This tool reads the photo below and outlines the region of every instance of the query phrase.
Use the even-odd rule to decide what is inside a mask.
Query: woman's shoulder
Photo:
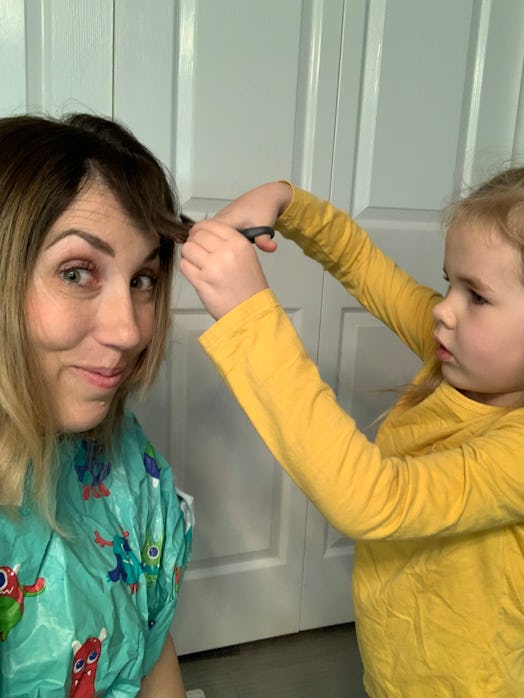
[[[130,445],[132,444],[141,450],[145,451],[148,446],[152,448],[152,443],[149,435],[142,425],[139,419],[133,411],[126,410],[122,416],[120,427],[120,441],[124,444]]]
[[[128,438],[135,441],[138,445],[147,440],[143,429],[135,413],[127,409],[122,416],[121,427],[121,434],[122,438]]]
[[[159,455],[157,451],[148,437],[135,414],[131,411],[127,411],[123,414],[118,437],[113,444],[113,452],[112,457],[124,466],[128,471],[135,463],[141,470],[145,464],[146,470],[152,459],[156,461],[164,461],[163,457]]]

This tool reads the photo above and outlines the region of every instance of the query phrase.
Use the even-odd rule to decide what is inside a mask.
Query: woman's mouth
[[[75,370],[88,382],[92,385],[102,390],[114,390],[122,381],[125,375],[124,367],[110,369],[99,367],[86,367],[74,366]]]

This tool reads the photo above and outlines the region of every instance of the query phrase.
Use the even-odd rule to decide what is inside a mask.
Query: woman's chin
[[[91,403],[75,409],[69,408],[62,411],[57,422],[58,430],[62,433],[79,433],[91,431],[101,424],[107,415],[111,404],[111,400]]]

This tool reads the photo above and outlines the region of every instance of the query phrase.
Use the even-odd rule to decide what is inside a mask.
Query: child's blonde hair
[[[477,224],[497,230],[520,252],[522,277],[524,284],[524,167],[516,167],[503,171],[470,192],[467,196],[452,203],[445,213],[445,228],[448,230],[455,225],[466,223]],[[401,398],[398,404],[404,408],[409,408],[421,402],[436,389],[442,380],[441,364],[435,357],[429,366],[424,378],[420,384],[411,385]]]
[[[0,277],[3,281],[0,308],[0,480],[1,484],[0,504],[13,507],[21,502],[26,484],[30,483],[29,495],[49,522],[54,525],[52,502],[57,472],[57,445],[59,438],[53,426],[50,405],[53,397],[46,394],[40,368],[33,355],[27,337],[24,309],[27,286],[46,235],[56,220],[71,204],[82,188],[94,181],[100,181],[110,189],[131,219],[145,234],[154,235],[159,241],[160,268],[155,299],[156,320],[152,341],[142,354],[133,373],[115,395],[109,413],[94,435],[108,446],[122,416],[125,400],[131,391],[146,390],[156,377],[163,355],[170,318],[170,299],[174,260],[175,241],[184,241],[187,227],[180,219],[176,192],[158,161],[127,129],[110,120],[86,114],[74,114],[59,120],[35,116],[19,116],[0,119]]]

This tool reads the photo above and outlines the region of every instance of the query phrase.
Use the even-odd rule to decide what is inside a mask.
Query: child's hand
[[[273,227],[278,216],[289,206],[292,196],[292,190],[289,184],[282,182],[270,182],[249,191],[234,200],[215,215],[214,219],[224,222],[238,230],[260,226],[268,226]],[[273,252],[277,247],[277,243],[267,236],[261,235],[254,239],[258,248],[266,252]]]
[[[181,272],[195,289],[205,307],[214,319],[218,319],[251,296],[268,287],[267,281],[261,268],[254,245],[235,229],[217,218],[196,223],[191,230],[187,241],[182,248],[182,256],[179,266]],[[266,237],[265,243],[261,241],[261,249],[274,241]],[[249,223],[242,226],[248,227]]]

